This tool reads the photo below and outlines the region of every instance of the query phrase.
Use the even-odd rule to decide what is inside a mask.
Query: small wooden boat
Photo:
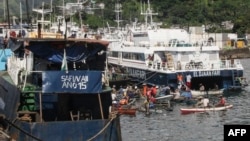
[[[148,111],[148,114],[146,108],[145,107],[141,107],[137,109],[139,110],[138,111],[147,113],[145,114],[148,115],[151,113],[163,114],[161,113],[163,113],[163,109],[150,108]]]
[[[198,112],[202,112],[215,111],[219,111],[228,109],[233,107],[233,105],[231,104],[228,105],[219,107],[213,107],[199,108],[181,108],[180,110],[182,114],[186,114]]]
[[[124,107],[119,107],[118,109],[117,107],[118,114],[123,115],[137,116],[136,115],[137,108],[131,107],[128,108]]]
[[[124,115],[128,115],[135,116],[136,114],[137,109],[134,105],[133,107],[134,102],[135,104],[136,98],[132,98],[128,101],[129,102],[125,104],[121,104],[121,101],[125,99],[121,99],[119,102],[119,105],[118,103],[113,105],[113,107],[111,107],[110,112],[113,111],[115,111],[119,113],[117,114]]]
[[[223,94],[224,90],[225,89],[218,89],[220,90],[215,90],[203,91],[195,90],[191,90],[192,97],[195,97],[209,95],[219,95]]]

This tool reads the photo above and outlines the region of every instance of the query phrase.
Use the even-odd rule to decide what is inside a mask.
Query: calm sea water
[[[227,102],[233,104],[233,108],[225,111],[220,111],[205,113],[197,113],[185,115],[180,115],[180,108],[186,106],[183,104],[175,103],[173,107],[173,111],[163,110],[163,113],[153,113],[149,116],[145,116],[145,114],[141,112],[137,112],[136,116],[134,117],[123,115],[122,114],[121,119],[122,137],[123,141],[223,141],[224,135],[223,129],[225,124],[240,124],[244,125],[249,124],[250,126],[250,86],[247,86],[244,91],[238,92],[234,92],[226,93]],[[241,61],[244,66],[245,70],[244,74],[248,81],[250,80],[250,59],[242,59]]]

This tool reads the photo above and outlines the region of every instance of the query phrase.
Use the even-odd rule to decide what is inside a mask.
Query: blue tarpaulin
[[[45,42],[41,42],[38,44],[32,44],[31,42],[31,45],[26,47],[27,49],[31,51],[35,54],[50,61],[57,63],[61,63],[63,59],[63,55],[64,51],[62,48],[63,42],[61,43]],[[87,44],[81,43],[75,43],[70,46],[66,48],[65,47],[67,59],[68,62],[81,62],[91,56],[95,55],[95,54],[103,49],[107,48],[103,46],[98,44],[88,47]]]
[[[102,90],[102,82],[101,80],[102,76],[102,72],[100,71],[67,71],[69,72],[63,71],[44,71],[42,74],[43,84],[42,89],[43,93],[92,93],[100,93]]]
[[[62,121],[64,122],[59,121],[53,122],[35,122],[31,123],[25,122],[18,122],[18,120],[15,124],[19,127],[26,131],[30,133],[35,137],[43,141],[86,141],[92,138],[94,139],[90,141],[121,141],[120,125],[119,121],[120,122],[119,118],[115,118],[110,124],[108,119],[87,120],[71,121]],[[11,128],[11,134],[18,135],[18,141],[34,141],[36,140],[19,131],[14,128]],[[98,134],[98,132],[102,131],[103,130],[104,131]],[[95,138],[95,135],[99,135],[97,136]]]
[[[2,101],[4,105],[2,105],[2,107],[0,111],[0,114],[4,114],[6,117],[8,119],[12,121],[16,119],[17,115],[17,113],[16,112],[19,104],[20,98],[20,92],[17,88],[13,83],[10,77],[7,72],[0,72],[0,98],[4,101]]]

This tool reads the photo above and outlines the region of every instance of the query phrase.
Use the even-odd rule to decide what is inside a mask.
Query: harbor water
[[[123,141],[224,141],[224,125],[229,124],[250,125],[250,86],[247,86],[243,91],[237,92],[227,92],[224,94],[228,103],[233,104],[233,108],[229,109],[225,111],[220,111],[201,113],[196,113],[184,115],[180,113],[180,107],[186,107],[186,104],[182,103],[173,103],[173,111],[162,109],[162,113],[151,113],[148,117],[142,112],[137,112],[135,118],[127,115],[121,115],[121,125],[122,137]],[[245,69],[244,74],[248,81],[250,80],[250,59],[242,59],[241,61]]]

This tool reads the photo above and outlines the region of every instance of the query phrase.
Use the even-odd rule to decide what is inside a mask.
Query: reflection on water
[[[149,116],[145,116],[144,113],[138,112],[137,113],[136,117],[132,117],[123,115],[122,114],[121,119],[122,135],[123,141],[223,141],[223,129],[225,124],[250,124],[250,108],[249,104],[250,100],[250,86],[247,86],[244,91],[240,92],[234,92],[226,93],[225,95],[228,103],[230,103],[234,105],[232,109],[229,109],[225,111],[220,111],[204,113],[197,113],[185,115],[181,115],[179,110],[181,107],[185,107],[185,105],[180,103],[175,103],[172,111],[163,110],[162,114],[153,113]],[[242,62],[244,66],[245,70],[245,77],[250,81],[250,64],[248,63],[250,59],[243,59]]]

